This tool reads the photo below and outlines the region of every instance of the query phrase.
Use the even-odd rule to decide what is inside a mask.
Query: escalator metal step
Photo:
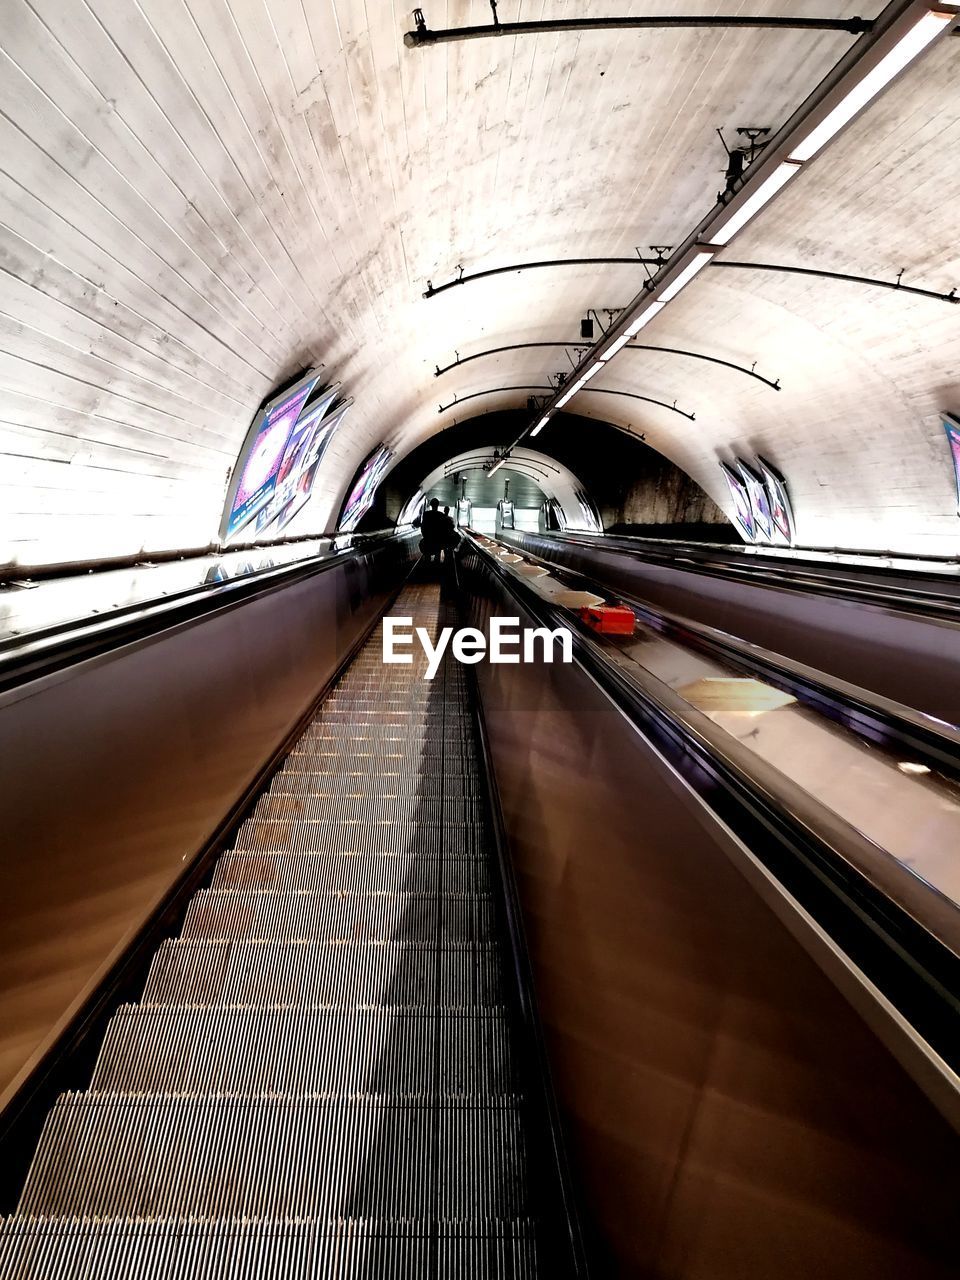
[[[434,1094],[438,1097],[515,1093],[516,1078],[509,1051],[508,1024],[502,1011],[352,1009],[160,1007],[125,1006],[112,1018],[91,1080],[90,1093],[260,1095],[393,1095]]]
[[[398,892],[486,894],[491,891],[490,873],[487,864],[479,859],[446,859],[368,854],[269,853],[235,850],[220,857],[211,885],[212,889],[267,889],[324,892],[359,892],[394,893]]]
[[[505,998],[498,946],[486,942],[436,948],[431,944],[387,942],[376,943],[192,941],[177,939],[164,942],[152,962],[143,997],[144,1004],[243,1005],[383,1006],[403,1008],[439,1006],[448,1007],[501,1006]]]
[[[182,933],[182,937],[350,941],[363,940],[431,942],[495,940],[495,928],[491,898],[479,895],[391,894],[350,894],[240,890],[204,890],[197,893],[189,905]]]
[[[267,1275],[273,1280],[392,1280],[436,1275],[439,1280],[532,1280],[537,1275],[535,1230],[527,1219],[454,1221],[361,1219],[336,1221],[271,1219],[109,1218],[94,1222],[77,1218],[10,1218],[0,1238],[0,1274],[23,1280],[50,1280],[76,1276],[89,1280],[113,1280],[120,1274],[150,1280],[246,1280]]]
[[[20,1204],[20,1214],[110,1217],[171,1215],[272,1217],[509,1218],[524,1216],[525,1158],[518,1100],[488,1096],[452,1101],[428,1096],[305,1099],[285,1097],[241,1098],[66,1094],[49,1115]]]
[[[488,846],[488,836],[480,824],[468,826],[457,823],[423,825],[412,821],[361,821],[252,819],[243,824],[238,839],[238,846],[254,851],[277,851],[329,853],[364,853],[401,855],[414,854],[419,857],[454,858],[485,857]]]

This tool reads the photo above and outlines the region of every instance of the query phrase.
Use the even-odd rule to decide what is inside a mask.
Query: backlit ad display
[[[292,387],[266,404],[250,428],[234,470],[234,478],[229,490],[220,536],[227,541],[252,521],[272,498],[294,429],[308,399],[319,381],[318,371],[311,371]]]
[[[958,498],[958,514],[960,514],[960,419],[946,412],[943,416],[943,423],[951,452]]]
[[[364,464],[344,505],[338,529],[342,532],[351,532],[370,508],[377,487],[393,456],[393,450],[382,444],[373,451]]]
[[[751,502],[745,486],[739,475],[732,470],[727,464],[720,462],[720,467],[727,483],[733,500],[735,518],[742,531],[751,542],[755,540],[756,534]]]
[[[762,477],[741,459],[737,459],[737,467],[749,498],[756,538],[769,542],[774,537],[774,527],[767,494]]]
[[[757,461],[762,473],[769,504],[770,515],[773,523],[774,541],[793,546],[795,536],[795,526],[792,508],[785,480],[781,474],[762,458],[758,456]]]
[[[258,515],[256,526],[258,534],[268,530],[272,536],[278,535],[302,509],[310,499],[321,460],[333,436],[345,417],[350,403],[339,406],[328,412],[334,393],[332,392],[306,408],[291,433],[286,450],[278,471],[274,493]]]

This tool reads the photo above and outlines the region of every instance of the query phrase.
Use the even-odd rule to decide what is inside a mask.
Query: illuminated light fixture
[[[546,426],[550,419],[550,415],[545,415],[536,425],[531,432],[531,437],[535,436]]]
[[[500,468],[504,466],[507,459],[506,455],[494,465],[488,473],[488,477],[493,476]]]
[[[579,385],[573,385],[556,403],[556,407],[558,408],[562,407],[572,399],[579,387]]]
[[[726,245],[786,184],[801,168],[800,163],[790,160],[780,164],[746,201],[735,210],[730,218],[718,231],[710,227],[710,240],[720,246]]]
[[[902,772],[909,775],[922,775],[930,773],[930,768],[922,763],[906,761],[908,762],[899,762],[897,767]]]
[[[629,337],[633,337],[652,319],[662,310],[665,304],[661,301],[651,303],[638,318],[629,326],[624,331],[625,335]]]
[[[629,342],[631,334],[626,333],[622,333],[606,351],[599,356],[600,361],[606,362]]]
[[[890,51],[829,113],[790,153],[790,160],[801,162],[809,160],[831,139],[865,106],[874,98],[950,24],[958,17],[957,12],[930,11],[919,19]]]
[[[581,386],[592,378],[604,368],[603,362],[598,360],[590,368],[579,380],[579,385]]]
[[[671,301],[712,259],[714,255],[712,250],[695,253],[694,257],[675,279],[663,292],[658,295],[658,301],[665,304]]]

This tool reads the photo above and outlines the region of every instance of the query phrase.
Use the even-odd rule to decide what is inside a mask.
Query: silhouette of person
[[[439,509],[439,499],[432,498],[423,514],[421,521],[421,536],[420,551],[428,561],[439,560],[442,551],[447,544],[448,528],[453,523]]]

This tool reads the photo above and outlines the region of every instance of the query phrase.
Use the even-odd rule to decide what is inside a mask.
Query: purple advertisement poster
[[[771,542],[775,533],[767,493],[762,478],[745,462],[738,458],[737,467],[749,498],[755,531],[755,538]]]
[[[279,473],[284,462],[292,434],[305,404],[318,381],[318,375],[312,372],[281,396],[266,405],[249,432],[235,470],[235,483],[228,495],[228,506],[221,529],[221,536],[228,539],[255,518],[269,502],[277,486]]]
[[[793,544],[795,537],[795,527],[792,509],[785,481],[782,475],[762,458],[758,457],[757,461],[762,473],[769,504],[770,513],[773,524],[775,541],[789,545]]]
[[[960,419],[951,414],[944,413],[943,422],[951,453],[954,469],[954,475],[957,489],[958,509],[958,515],[960,515]]]
[[[745,486],[739,475],[724,463],[720,462],[720,466],[729,488],[734,505],[734,512],[737,523],[748,540],[754,542],[756,535],[751,502]]]
[[[324,415],[332,399],[332,395],[312,406],[301,416],[289,438],[288,444],[279,468],[274,492],[257,519],[257,532],[261,533],[268,528],[274,536],[288,525],[309,500],[323,454],[345,415],[349,405],[343,405]]]
[[[341,532],[352,532],[371,505],[377,487],[393,456],[393,450],[385,445],[379,445],[367,459],[344,505],[339,526]]]

